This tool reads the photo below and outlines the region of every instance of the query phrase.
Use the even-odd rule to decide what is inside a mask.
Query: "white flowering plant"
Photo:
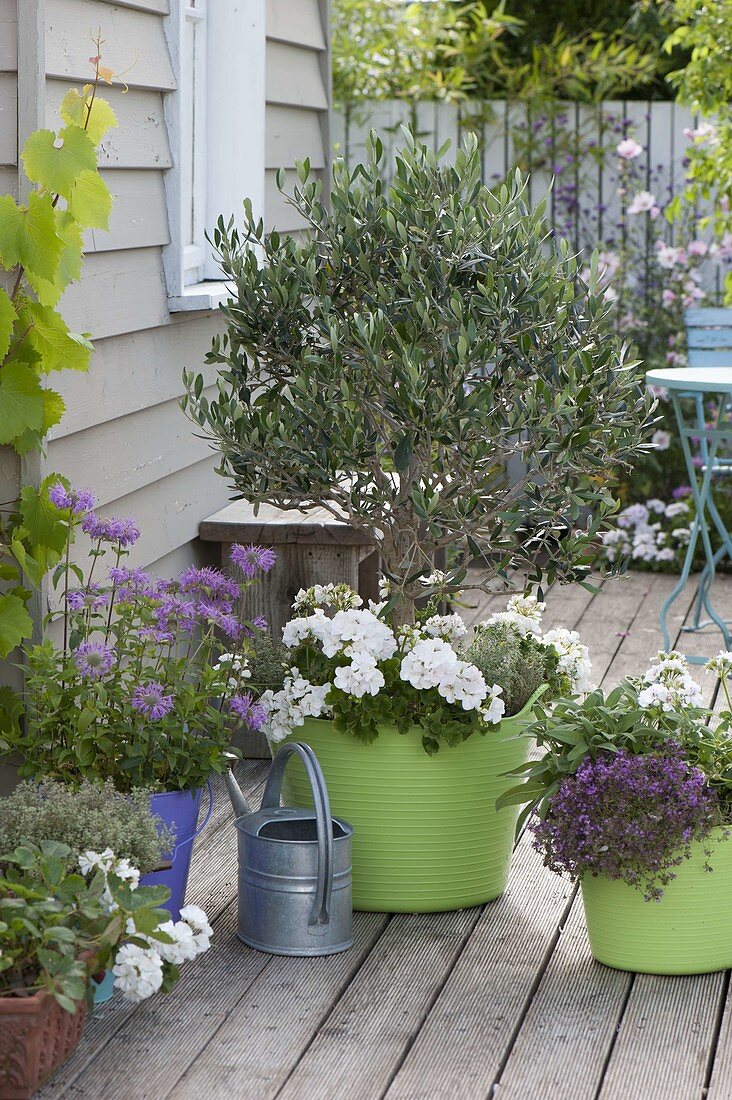
[[[368,744],[377,738],[381,724],[394,724],[402,734],[414,726],[421,727],[424,749],[432,755],[442,745],[456,745],[477,732],[485,734],[507,714],[502,684],[493,679],[491,665],[482,670],[460,646],[468,632],[458,614],[439,614],[434,598],[417,616],[416,623],[393,628],[388,617],[388,592],[384,592],[384,602],[364,608],[360,597],[345,585],[327,585],[300,591],[294,603],[295,616],[283,628],[283,642],[288,652],[288,667],[281,690],[264,692],[260,701],[267,713],[264,731],[271,742],[278,742],[291,734],[309,718],[331,718],[336,729]],[[557,685],[561,679],[568,691],[588,673],[587,651],[570,631],[541,636],[540,623],[542,606],[534,597],[514,597],[510,600],[507,611],[487,621],[484,628],[521,638],[531,633],[531,643],[542,650]],[[439,587],[439,578],[431,577],[430,587]]]
[[[74,1013],[79,1003],[90,994],[89,976],[112,965],[116,985],[130,1001],[139,1001],[159,990],[168,991],[179,977],[179,965],[208,949],[212,931],[203,911],[192,905],[181,910],[181,920],[173,923],[163,906],[170,894],[166,887],[139,887],[140,871],[126,858],[119,859],[110,848],[100,852],[86,850],[77,857],[70,847],[57,841],[43,841],[40,845],[22,844],[10,853],[0,855],[0,996],[28,996],[44,988],[67,1012]]]
[[[682,484],[674,492],[672,501],[665,501],[659,498],[652,498],[630,504],[618,513],[615,528],[601,533],[601,556],[611,565],[628,558],[634,569],[674,573],[681,569],[691,536],[696,510],[690,487]],[[718,505],[724,518],[732,522],[732,496],[722,490],[716,497]],[[700,568],[704,563],[703,545],[699,542],[694,559],[694,568]],[[723,560],[717,568],[728,568]]]

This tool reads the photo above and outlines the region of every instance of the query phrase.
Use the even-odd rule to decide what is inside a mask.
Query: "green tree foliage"
[[[107,229],[112,198],[97,169],[99,140],[117,122],[109,104],[96,94],[100,74],[97,61],[96,79],[81,90],[68,90],[59,108],[63,125],[58,131],[40,130],[29,136],[20,156],[27,178],[34,186],[24,203],[8,195],[0,196],[0,268],[7,273],[7,290],[0,288],[0,445],[8,445],[19,455],[41,450],[45,435],[63,416],[64,404],[61,396],[46,384],[47,375],[63,369],[87,370],[92,347],[87,335],[70,331],[57,307],[64,291],[81,273],[83,231],[93,228]],[[66,523],[48,501],[47,482],[37,487],[25,486],[19,500],[0,503],[0,659],[31,634],[32,623],[26,607],[30,594],[24,583],[37,585],[62,553],[66,542]],[[17,718],[17,707],[8,688],[0,689],[0,729]]]
[[[596,286],[595,260],[588,292],[567,244],[549,239],[542,204],[530,210],[519,175],[494,195],[480,183],[480,157],[471,137],[450,167],[406,131],[393,186],[387,190],[380,179],[381,141],[371,134],[367,162],[351,172],[337,161],[328,208],[305,162],[292,203],[316,232],[305,242],[270,234],[250,214],[243,233],[220,220],[213,236],[225,277],[236,287],[236,296],[223,309],[228,331],[214,342],[208,361],[222,364],[218,392],[211,402],[203,395],[204,378],[188,375],[185,408],[221,452],[220,470],[247,499],[287,507],[323,506],[380,536],[384,570],[397,593],[396,621],[412,621],[415,601],[439,548],[464,544],[492,561],[492,572],[527,565],[535,578],[583,579],[590,567],[592,540],[613,505],[610,474],[641,449],[650,420],[649,406],[625,349],[611,331],[609,307]],[[511,459],[526,463],[526,474],[509,488],[505,470]],[[456,569],[447,586],[461,587],[465,570]],[[578,531],[585,508],[593,514],[586,529]]]

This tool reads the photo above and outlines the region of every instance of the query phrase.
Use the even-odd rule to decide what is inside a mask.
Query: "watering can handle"
[[[315,808],[318,846],[318,874],[315,899],[309,926],[328,923],[333,883],[333,832],[328,793],[321,767],[311,746],[301,742],[291,742],[281,747],[275,756],[265,787],[261,805],[262,809],[278,808],[285,768],[291,755],[299,756],[306,770],[312,791]]]

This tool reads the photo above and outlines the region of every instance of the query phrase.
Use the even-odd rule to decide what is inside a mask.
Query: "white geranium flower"
[[[675,517],[688,514],[690,510],[689,505],[683,501],[676,501],[667,505],[665,509],[665,516],[668,518],[675,518]]]
[[[656,662],[644,675],[642,681],[646,686],[639,691],[639,705],[644,709],[660,708],[665,712],[670,712],[688,707],[700,707],[703,702],[701,688],[690,675],[687,662],[683,655],[675,651],[668,653],[662,651],[657,654]]]
[[[469,711],[478,709],[488,695],[489,689],[481,672],[477,667],[464,661],[459,660],[450,674],[437,685],[439,694],[450,703],[460,702],[463,710]]]
[[[183,907],[180,911],[181,919],[187,923],[192,928],[194,932],[208,937],[212,937],[213,931],[206,914],[202,908],[193,904],[190,904]]]
[[[410,651],[403,657],[400,668],[400,678],[419,690],[435,688],[440,684],[448,681],[454,674],[458,664],[457,655],[448,643],[436,638],[429,638],[418,641]]]
[[[670,433],[664,430],[658,430],[653,434],[651,442],[657,450],[662,451],[668,450],[671,444],[671,437]]]
[[[646,506],[649,511],[659,515],[664,514],[666,509],[666,503],[658,498],[651,498],[646,502]]]
[[[421,627],[424,633],[432,637],[436,637],[450,643],[455,643],[467,635],[467,629],[460,615],[455,614],[435,615],[427,619]]]
[[[530,634],[536,637],[541,636],[541,616],[546,607],[545,603],[539,602],[535,596],[514,595],[509,599],[506,612],[493,613],[481,626],[505,625],[515,629],[523,638]]]
[[[323,630],[322,643],[323,653],[328,657],[332,657],[339,653],[366,652],[376,660],[388,659],[396,652],[397,642],[393,632],[387,625],[369,610],[354,610],[338,611]]]
[[[129,859],[124,858],[117,861],[113,868],[113,873],[120,879],[129,883],[130,888],[134,890],[138,887],[140,879],[140,870],[132,864]]]
[[[625,138],[619,142],[616,148],[618,155],[621,159],[628,160],[634,159],[643,153],[643,146],[633,139],[629,138]]]
[[[351,664],[337,669],[334,678],[334,686],[340,690],[356,698],[360,698],[367,694],[374,696],[385,686],[385,679],[382,672],[378,669],[375,658],[367,652],[363,651],[351,655]]]
[[[192,927],[183,920],[175,921],[170,920],[159,924],[159,930],[165,933],[172,938],[173,943],[165,943],[155,939],[151,939],[151,946],[163,960],[175,965],[180,965],[195,958],[199,952]]]
[[[502,719],[505,712],[505,703],[502,697],[502,687],[498,685],[493,685],[489,690],[488,703],[480,711],[481,717],[486,724],[498,724]]]
[[[113,968],[114,977],[114,985],[122,991],[126,999],[136,1003],[149,997],[161,988],[163,980],[163,960],[153,948],[146,949],[134,944],[126,943],[119,948]]]
[[[283,740],[292,733],[295,728],[303,725],[306,717],[321,717],[331,712],[325,703],[325,698],[332,684],[315,685],[303,677],[297,667],[293,667],[285,678],[282,689],[276,693],[270,690],[263,693],[260,702],[267,712],[267,720],[262,730],[272,744]]]

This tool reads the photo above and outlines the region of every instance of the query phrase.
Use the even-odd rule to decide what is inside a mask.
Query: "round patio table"
[[[715,625],[721,633],[725,650],[732,650],[731,624],[712,604],[711,587],[718,563],[726,556],[732,559],[732,539],[721,517],[714,498],[714,481],[722,475],[732,475],[732,456],[729,445],[732,441],[732,364],[728,367],[671,368],[646,372],[647,384],[666,389],[673,404],[696,511],[680,578],[660,611],[660,623],[666,651],[671,646],[666,617],[671,606],[684,589],[689,577],[697,545],[701,538],[705,561],[697,589],[693,622],[681,630],[694,633]],[[713,552],[710,534],[710,522],[720,538],[720,547]],[[689,663],[704,664],[708,658],[686,654]],[[702,608],[710,618],[701,622]]]

